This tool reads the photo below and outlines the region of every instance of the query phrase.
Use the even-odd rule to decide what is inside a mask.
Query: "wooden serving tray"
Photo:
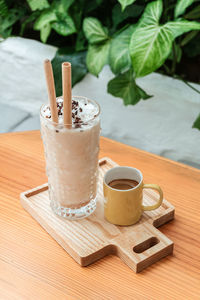
[[[170,240],[155,227],[159,227],[174,218],[174,207],[168,201],[164,200],[161,207],[153,211],[145,211],[137,224],[126,227],[118,226],[111,224],[104,219],[103,202],[104,201],[103,194],[102,182],[104,174],[107,170],[118,165],[109,158],[104,158],[99,161],[99,183],[97,207],[94,213],[85,219],[74,221],[66,220],[55,215],[52,211],[49,204],[48,185],[46,184],[25,192],[21,194],[21,204],[32,216],[81,266],[86,266],[109,254],[115,254],[121,259],[132,269],[137,273],[164,257],[173,252],[173,242]],[[157,193],[152,190],[144,190],[144,204],[149,205],[154,203],[158,197]]]

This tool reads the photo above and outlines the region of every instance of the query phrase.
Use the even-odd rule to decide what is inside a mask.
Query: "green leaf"
[[[85,18],[83,22],[83,29],[84,33],[90,44],[95,44],[100,43],[109,39],[108,34],[107,36],[107,31],[96,18],[88,17],[90,18]]]
[[[128,5],[130,5],[136,1],[137,0],[119,0],[117,1],[121,4],[122,8],[122,12]]]
[[[73,4],[75,0],[61,0],[62,5],[64,10],[67,11],[72,4]]]
[[[139,21],[139,27],[142,27],[150,25],[159,25],[158,23],[161,16],[163,7],[162,0],[157,0],[152,2],[147,5],[143,14]]]
[[[175,5],[175,10],[174,17],[176,18],[181,15],[184,14],[184,13],[187,8],[188,7],[196,0],[178,0],[176,6]]]
[[[65,18],[62,19],[54,22],[51,25],[51,26],[57,33],[61,35],[66,36],[70,35],[76,32],[76,29],[72,18],[66,13],[65,14]]]
[[[46,9],[48,10],[43,11],[37,20],[35,21],[34,26],[34,30],[41,30],[45,25],[49,23],[57,20],[57,17],[55,11],[51,9]]]
[[[158,22],[160,17],[162,13],[162,1],[158,0],[148,4],[139,22],[138,26],[134,32],[131,38],[130,45],[130,53],[132,61],[133,68],[137,77],[144,76],[152,72],[161,66],[169,55],[171,48],[173,37],[170,31],[164,30],[163,26],[159,26]]]
[[[77,52],[86,50],[87,48],[87,41],[84,34],[82,30],[80,30],[79,32],[78,30],[76,42],[75,49]]]
[[[188,44],[198,33],[198,31],[192,31],[188,33],[181,42],[180,46],[182,47]]]
[[[28,3],[32,11],[39,10],[41,10],[49,7],[49,4],[47,0],[27,0]]]
[[[46,43],[47,40],[49,35],[50,35],[51,29],[51,22],[57,20],[57,17],[54,10],[51,8],[44,10],[41,14],[36,20],[34,24],[34,30],[40,30],[40,38],[43,43]]]
[[[82,9],[83,12],[85,16],[89,15],[100,6],[102,1],[98,0],[94,1],[95,0],[81,0],[82,4],[83,4]]]
[[[130,45],[130,53],[132,61],[132,65],[136,75],[136,77],[144,76],[154,71],[160,67],[164,62],[169,55],[172,47],[172,43],[176,37],[182,34],[191,30],[195,30],[200,29],[200,23],[183,20],[172,21],[162,25],[159,24],[159,20],[162,13],[162,0],[158,0],[148,4],[140,20],[138,25],[131,38]]]
[[[70,1],[66,1],[67,3],[64,1],[59,1],[53,2],[51,9],[52,13],[54,14],[56,18],[52,20],[50,19],[48,23],[51,23],[51,28],[53,28],[57,33],[61,35],[66,36],[70,35],[76,32],[76,30],[74,22],[70,15],[68,14],[67,10],[74,0],[68,0]]]
[[[23,36],[25,28],[26,28],[27,24],[32,22],[36,20],[36,19],[40,14],[40,12],[38,11],[36,11],[34,12],[24,20],[21,26],[20,32],[20,36]]]
[[[62,63],[67,61],[71,63],[72,67],[72,86],[73,86],[78,82],[84,78],[84,77],[87,73],[87,69],[85,59],[86,61],[86,52],[72,53],[66,53],[66,49],[62,48],[57,51],[55,56],[53,60],[52,59],[52,64],[54,75],[55,80],[56,92],[57,96],[63,95],[62,94],[62,76],[61,67]]]
[[[61,2],[55,2],[55,3],[51,8],[44,10],[40,16],[36,21],[34,25],[34,29],[36,30],[40,30],[41,32],[41,39],[45,41],[50,33],[49,24],[55,31],[61,35],[66,36],[67,36],[76,32],[76,29],[73,20],[65,10]],[[72,1],[69,2],[72,3]]]
[[[17,21],[21,19],[25,12],[24,8],[16,9],[12,8],[14,9],[9,9],[9,14],[4,17],[0,17],[0,36],[1,34],[3,38],[6,38],[11,35],[12,31],[12,25],[16,23]]]
[[[108,93],[112,94],[113,96],[122,98],[124,101],[125,106],[126,105],[130,105],[128,104],[134,105],[139,102],[141,98],[145,100],[153,96],[149,95],[137,85],[133,76],[132,70],[130,70],[125,73],[117,76],[113,79],[109,81],[108,86]]]
[[[191,127],[196,128],[200,130],[200,113],[197,118],[193,124],[193,126]]]
[[[83,16],[83,9],[79,6],[81,6],[79,2],[78,4],[77,0],[74,5],[71,7],[70,8],[70,14],[73,19],[73,20],[75,24],[75,26],[77,30],[78,33],[80,30],[83,31],[83,26],[82,22]]]
[[[47,25],[46,23],[42,29],[41,28],[40,34],[40,38],[43,43],[46,43],[47,40],[49,35],[50,35],[51,30],[51,26],[48,22]]]
[[[7,16],[8,14],[8,7],[5,1],[6,0],[0,0],[0,16],[3,17]]]
[[[197,6],[192,10],[185,15],[183,16],[187,19],[199,19],[200,17],[200,5]]]
[[[112,40],[109,55],[109,62],[112,72],[116,74],[118,73],[122,73],[126,70],[131,66],[131,60],[129,52],[129,45],[131,37],[132,34],[136,27],[136,25],[131,25]]]
[[[11,9],[10,8],[9,13],[4,19],[3,17],[3,23],[1,24],[1,28],[6,29],[13,25],[14,24],[21,18],[24,13],[24,10],[22,9]]]
[[[131,6],[126,8],[122,13],[121,9],[120,4],[116,4],[112,10],[112,21],[115,28],[122,22],[127,19],[130,18],[135,18],[139,16],[143,10],[144,7],[140,5],[137,5],[135,4]]]
[[[106,41],[105,43],[96,45],[89,45],[86,61],[89,72],[96,76],[99,74],[105,64],[108,63],[108,57],[110,45],[110,41]]]
[[[173,21],[169,22],[164,25],[164,29],[170,30],[170,31],[172,34],[174,39],[182,34],[192,30],[200,30],[200,22],[190,21],[180,19],[176,21]]]

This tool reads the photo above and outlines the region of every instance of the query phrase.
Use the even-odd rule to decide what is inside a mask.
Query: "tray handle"
[[[148,227],[143,225],[138,226],[138,231],[131,233],[122,235],[115,240],[116,250],[116,255],[128,265],[132,269],[137,273],[142,271],[144,269],[157,261],[173,252],[173,242],[169,239],[157,229],[152,226],[153,225],[148,224]]]

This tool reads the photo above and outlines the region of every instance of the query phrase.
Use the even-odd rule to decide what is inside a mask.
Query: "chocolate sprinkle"
[[[82,122],[81,118],[77,117],[75,119],[75,123],[81,123]]]
[[[83,110],[79,105],[78,101],[72,100],[72,123],[73,123],[75,128],[81,128],[83,124],[84,125],[88,125],[88,123],[83,123],[81,117],[76,116],[78,115],[78,111],[82,112]],[[58,116],[62,116],[63,114],[63,102],[59,100],[58,98],[57,103]],[[49,107],[49,115],[44,116],[49,119],[51,118],[51,112]],[[59,131],[59,130],[55,130],[57,134]],[[87,103],[84,103],[84,105],[87,105]],[[98,115],[94,115],[95,118]],[[83,130],[80,130],[80,132],[83,132]]]

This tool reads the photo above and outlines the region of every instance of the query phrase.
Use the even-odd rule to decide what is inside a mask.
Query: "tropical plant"
[[[5,38],[12,34],[18,34],[38,38],[39,33],[41,41],[56,45],[59,48],[53,60],[53,66],[55,74],[57,95],[61,94],[61,82],[60,63],[67,60],[72,62],[73,85],[84,77],[88,71],[97,77],[104,66],[108,63],[115,77],[108,82],[108,93],[123,99],[125,105],[138,103],[141,99],[145,100],[151,97],[136,84],[136,79],[147,75],[157,70],[168,75],[181,78],[189,85],[178,69],[184,57],[198,57],[200,53],[200,9],[199,0],[157,0],[153,1],[143,0],[94,0],[28,0],[24,6],[24,1],[0,0],[0,34]],[[200,114],[192,126],[200,129]],[[195,88],[190,86],[199,93]]]

